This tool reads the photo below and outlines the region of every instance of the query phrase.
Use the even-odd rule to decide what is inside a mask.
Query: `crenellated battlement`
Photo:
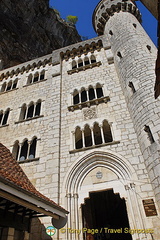
[[[129,0],[103,0],[99,2],[99,3],[96,7],[93,14],[93,24],[94,28],[98,35],[103,35],[104,33],[104,28],[106,23],[109,19],[110,17],[114,15],[114,13],[124,12],[128,12],[132,14],[137,18],[140,23],[141,21],[141,13],[133,2]]]

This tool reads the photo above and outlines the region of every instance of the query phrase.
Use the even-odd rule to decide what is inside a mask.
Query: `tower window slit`
[[[134,86],[132,82],[129,82],[128,86],[130,87],[133,93],[137,92],[136,91]]]
[[[155,141],[153,137],[152,133],[149,126],[145,125],[144,129],[145,133],[146,131],[148,135],[148,138],[151,144],[155,142]]]

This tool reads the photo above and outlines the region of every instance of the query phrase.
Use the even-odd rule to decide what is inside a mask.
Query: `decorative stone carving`
[[[88,108],[90,109],[86,109],[83,111],[84,119],[85,120],[92,119],[93,118],[97,118],[96,108]]]

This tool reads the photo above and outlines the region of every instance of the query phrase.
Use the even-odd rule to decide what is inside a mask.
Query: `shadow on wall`
[[[38,218],[34,218],[32,219],[31,228],[29,240],[52,240],[52,238],[48,235],[46,233],[46,229],[44,225],[42,224]]]

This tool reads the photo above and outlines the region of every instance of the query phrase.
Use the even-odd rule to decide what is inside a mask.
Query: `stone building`
[[[132,1],[114,0],[115,1],[101,0],[93,12],[93,25],[99,37],[78,43],[56,50],[51,54],[5,70],[1,71],[0,118],[0,141],[9,148],[31,181],[39,191],[62,206],[70,212],[68,219],[67,227],[60,229],[53,239],[73,239],[77,240],[88,239],[158,240],[159,233],[160,181],[159,173],[160,169],[160,114],[159,99],[154,100],[155,62],[157,52],[156,48],[140,24],[141,20],[141,14]],[[34,239],[51,239],[38,234],[38,228],[34,228]],[[41,220],[46,228],[50,223],[50,219]]]

